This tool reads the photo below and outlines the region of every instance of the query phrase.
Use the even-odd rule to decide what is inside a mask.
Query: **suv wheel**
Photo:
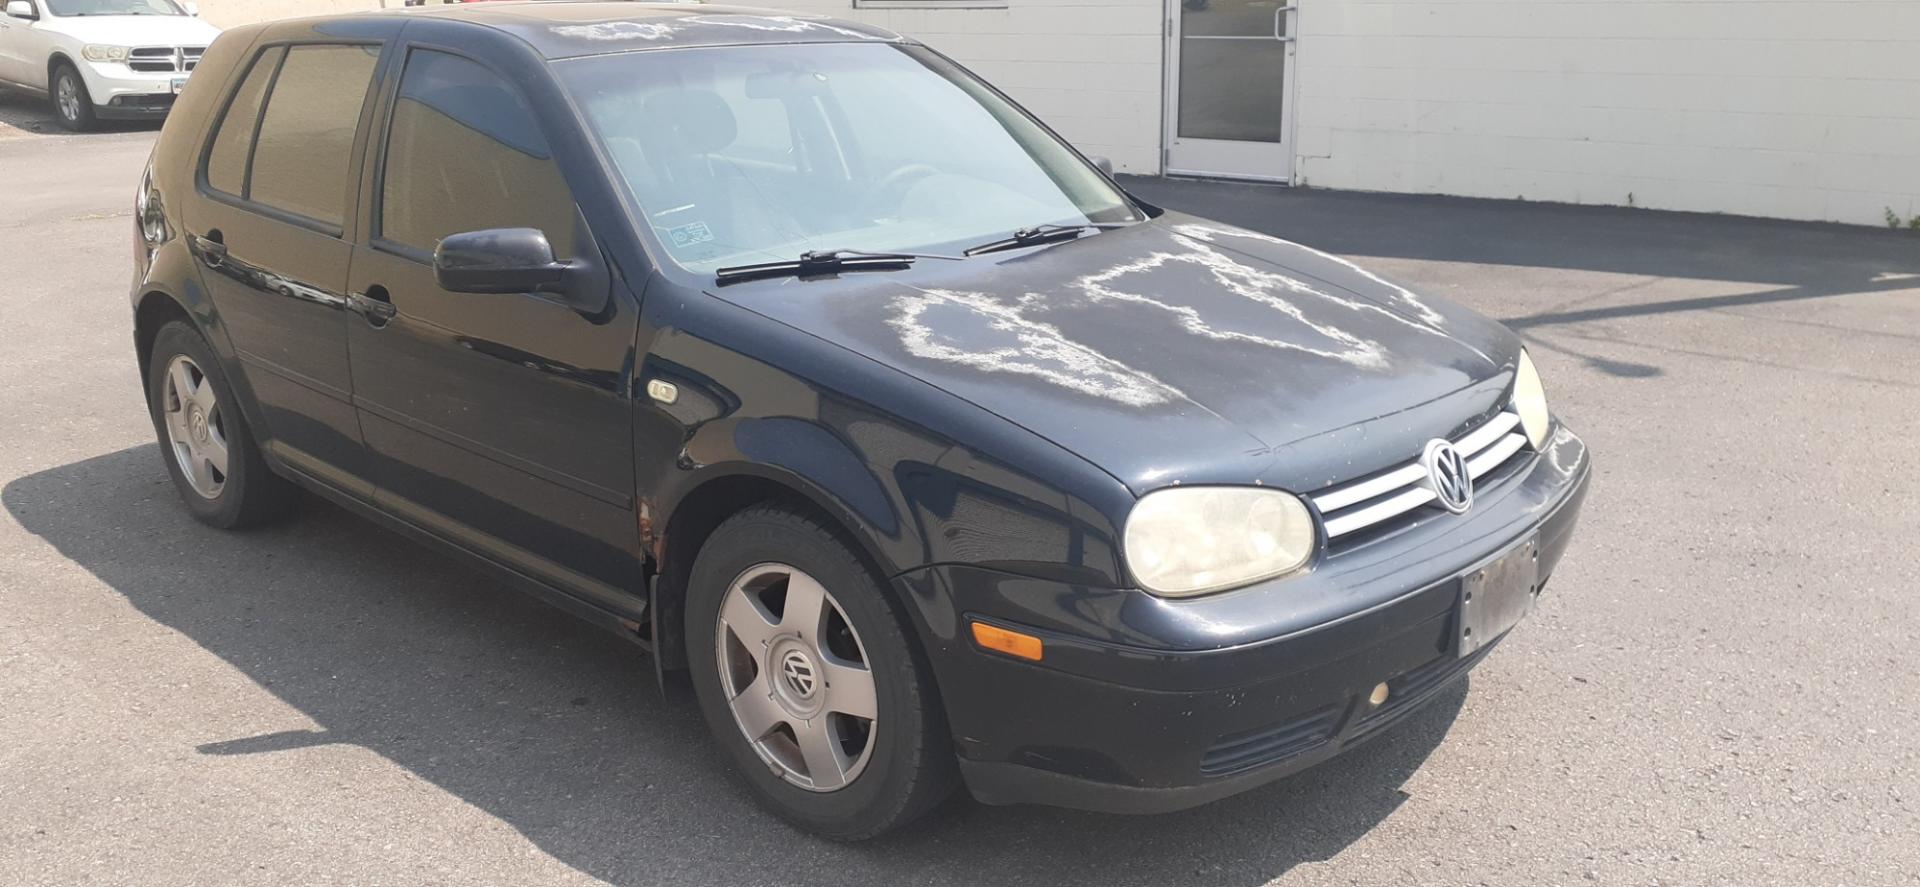
[[[950,737],[928,669],[909,639],[904,619],[869,569],[838,535],[815,519],[778,507],[755,507],[730,518],[714,531],[695,560],[685,615],[689,662],[697,697],[708,724],[763,803],[780,816],[827,837],[852,841],[873,837],[920,817],[950,795],[957,782]]]
[[[285,514],[295,500],[296,488],[266,466],[249,432],[231,388],[199,331],[182,321],[172,321],[157,333],[148,371],[148,396],[150,409],[167,469],[189,510],[202,522],[221,528],[233,529],[259,524]]]
[[[71,64],[61,63],[54,71],[49,91],[56,114],[63,126],[72,131],[79,132],[93,129],[97,122],[92,101],[83,79]]]

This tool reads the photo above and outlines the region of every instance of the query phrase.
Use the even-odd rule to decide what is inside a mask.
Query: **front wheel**
[[[93,103],[84,81],[76,69],[67,64],[62,64],[55,69],[49,91],[56,115],[63,126],[71,131],[82,132],[93,129],[97,124]]]
[[[764,804],[783,817],[827,837],[846,840],[868,839],[912,821],[944,800],[958,783],[951,741],[928,670],[908,638],[905,622],[873,573],[835,532],[806,514],[774,507],[755,507],[730,518],[715,530],[696,558],[685,614],[689,661],[696,693],[708,724]]]

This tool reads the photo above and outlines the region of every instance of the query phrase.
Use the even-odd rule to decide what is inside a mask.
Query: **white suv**
[[[0,86],[12,86],[49,97],[61,122],[71,130],[86,130],[98,119],[155,119],[164,117],[206,47],[220,31],[194,17],[193,7],[172,0],[6,0],[0,20]]]

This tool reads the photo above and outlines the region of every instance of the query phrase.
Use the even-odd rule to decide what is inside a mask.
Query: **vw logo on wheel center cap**
[[[1449,442],[1443,439],[1435,439],[1428,442],[1423,452],[1421,463],[1428,475],[1430,485],[1440,505],[1455,514],[1465,513],[1473,502],[1473,481],[1466,458]]]
[[[819,677],[817,669],[809,656],[799,649],[788,649],[780,660],[780,678],[789,692],[797,699],[804,700],[812,697],[819,686]]]

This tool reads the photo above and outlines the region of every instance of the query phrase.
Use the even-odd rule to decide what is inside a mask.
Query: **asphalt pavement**
[[[1190,812],[1142,819],[954,801],[912,832],[860,846],[823,843],[764,816],[724,771],[683,686],[657,692],[648,663],[619,641],[318,501],[283,526],[237,535],[198,526],[176,502],[144,411],[129,333],[130,198],[153,132],[59,135],[30,102],[0,98],[0,642],[0,884],[827,884],[860,887],[1002,883],[1062,885],[1754,884],[1920,884],[1920,340],[1920,237],[1877,230],[1635,211],[1138,180],[1143,197],[1347,254],[1380,273],[1507,320],[1528,339],[1556,410],[1590,441],[1598,470],[1581,529],[1538,610],[1462,685],[1376,743],[1277,785]]]

